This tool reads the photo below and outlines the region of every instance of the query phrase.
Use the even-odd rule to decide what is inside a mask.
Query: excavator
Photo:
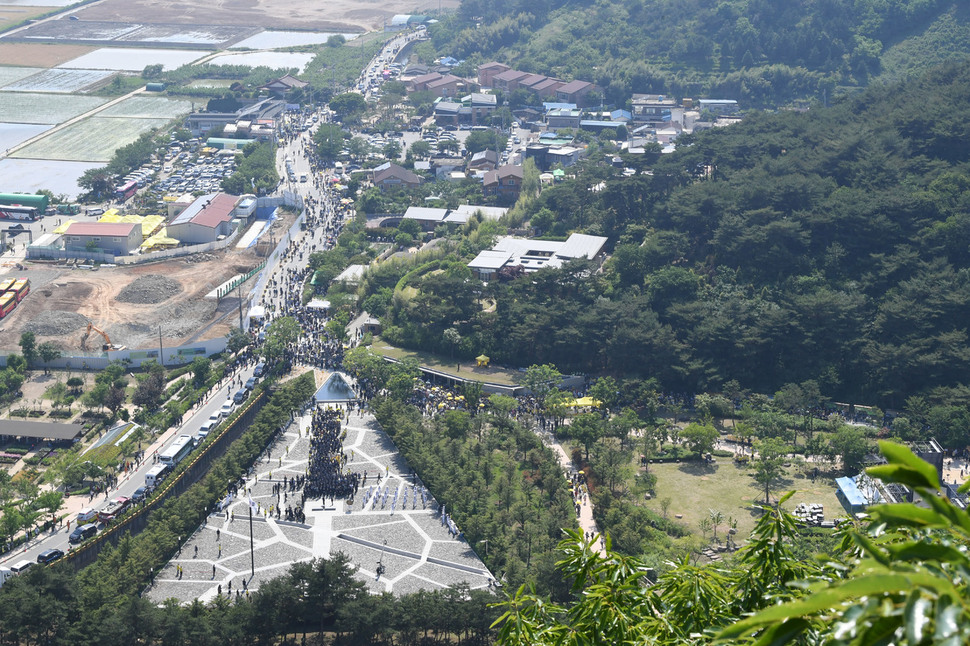
[[[103,351],[114,350],[119,350],[124,348],[114,346],[111,342],[109,336],[103,331],[96,327],[92,323],[88,322],[87,329],[80,346],[84,349],[87,338],[93,330],[103,337],[104,341],[102,348]]]

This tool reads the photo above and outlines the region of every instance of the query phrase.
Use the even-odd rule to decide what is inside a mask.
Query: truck
[[[100,522],[105,523],[111,522],[126,511],[130,502],[129,498],[125,497],[119,497],[112,500],[106,507],[99,511],[98,515]]]
[[[57,214],[66,215],[76,215],[80,213],[81,209],[80,205],[76,204],[69,204],[65,203],[56,205],[56,210]]]
[[[154,488],[163,481],[170,468],[167,464],[157,464],[150,469],[146,474],[145,479],[145,485],[149,488]]]

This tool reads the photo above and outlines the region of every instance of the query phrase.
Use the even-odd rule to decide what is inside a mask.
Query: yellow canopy
[[[54,229],[53,233],[60,235],[64,234],[70,226],[77,221],[73,219],[67,219],[60,225]]]
[[[487,367],[491,358],[483,354],[476,357],[477,365],[480,367]]]
[[[603,403],[600,401],[588,396],[577,399],[573,405],[577,407],[599,407]]]

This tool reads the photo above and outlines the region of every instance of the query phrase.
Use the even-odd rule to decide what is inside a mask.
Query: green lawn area
[[[754,480],[749,469],[738,465],[730,458],[716,458],[713,466],[707,466],[697,462],[656,464],[651,466],[651,472],[657,475],[656,497],[644,504],[661,514],[660,500],[668,497],[671,501],[668,514],[673,519],[677,513],[683,515],[682,521],[694,532],[701,535],[699,522],[709,516],[709,509],[721,511],[725,518],[731,517],[737,520],[738,540],[744,540],[750,533],[759,515],[753,504],[764,500],[763,489]],[[836,495],[836,485],[831,478],[819,477],[814,484],[810,478],[801,476],[796,467],[791,467],[788,478],[771,493],[774,500],[792,489],[797,492],[784,505],[790,511],[799,503],[821,503],[824,507],[825,519],[830,520],[846,514]]]
[[[371,347],[373,351],[382,355],[396,359],[411,358],[417,360],[419,364],[445,373],[463,378],[506,385],[515,385],[519,383],[520,373],[514,370],[507,370],[493,367],[483,368],[476,367],[474,363],[463,361],[456,361],[431,353],[400,349],[389,345],[379,338],[375,338],[374,342]],[[457,370],[459,362],[462,370]]]

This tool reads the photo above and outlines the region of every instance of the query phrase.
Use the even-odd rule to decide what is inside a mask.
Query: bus
[[[10,290],[13,286],[16,281],[16,278],[11,278],[7,279],[0,279],[0,294],[4,293]]]
[[[166,449],[160,454],[158,463],[173,467],[179,463],[191,452],[194,447],[193,440],[190,435],[181,435]]]
[[[0,319],[4,318],[12,312],[16,307],[18,303],[16,299],[16,294],[8,291],[0,295]]]
[[[30,282],[28,278],[17,278],[8,291],[15,294],[18,303],[23,300],[24,297],[30,293]]]
[[[134,180],[130,180],[115,190],[115,199],[122,202],[127,200],[134,196],[138,189],[138,183]]]
[[[35,207],[16,205],[0,205],[0,219],[23,221],[36,221],[38,218],[38,212]]]

